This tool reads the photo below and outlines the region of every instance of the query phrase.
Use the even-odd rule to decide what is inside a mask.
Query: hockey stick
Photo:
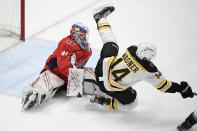
[[[82,86],[79,85],[79,81],[76,76],[75,76],[73,72],[71,72],[71,76],[73,79],[78,88]]]
[[[197,93],[195,92],[192,93],[196,96],[197,96]]]
[[[85,70],[81,69],[70,69],[69,72],[68,83],[67,92],[67,96],[82,96],[83,94],[83,84],[82,86],[83,80],[83,71]]]

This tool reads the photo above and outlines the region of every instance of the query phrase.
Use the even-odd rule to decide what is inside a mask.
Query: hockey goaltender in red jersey
[[[26,85],[23,90],[22,107],[23,111],[37,106],[41,104],[48,99],[52,97],[58,89],[62,86],[66,88],[68,81],[69,68],[83,69],[88,60],[92,54],[92,51],[88,42],[87,43],[88,37],[88,35],[89,31],[87,27],[81,23],[77,23],[73,24],[70,30],[70,35],[62,39],[59,43],[57,49],[52,53],[54,54],[50,55],[46,62],[46,64],[40,74],[35,81],[30,84]]]
[[[79,24],[74,24],[72,27],[71,31],[71,35],[66,37],[60,41],[58,47],[53,53],[47,60],[46,64],[43,71],[48,70],[59,76],[61,78],[67,83],[68,81],[69,68],[76,68],[80,69],[84,68],[84,67],[92,53],[91,48],[89,48],[89,44],[84,42],[81,42],[77,40],[75,42],[75,36],[78,37],[78,34],[75,34],[78,29],[82,32],[84,33],[79,35],[84,40],[86,40],[87,34],[86,30],[88,29],[82,28],[81,28]]]

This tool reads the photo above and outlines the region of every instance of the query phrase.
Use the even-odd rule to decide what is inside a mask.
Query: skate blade
[[[98,7],[92,10],[92,14],[93,16],[98,12],[100,12],[103,8],[111,6],[112,7],[114,7],[114,4],[112,3],[108,3],[108,4],[101,6]]]
[[[176,127],[177,131],[184,131],[180,125],[178,127],[177,125],[177,129]]]

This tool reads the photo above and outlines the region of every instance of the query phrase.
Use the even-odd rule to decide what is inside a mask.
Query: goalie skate
[[[35,107],[40,105],[45,101],[48,99],[49,99],[54,96],[54,95],[56,92],[58,88],[55,88],[51,90],[48,95],[46,94],[42,94],[35,91],[32,92],[28,94],[24,97],[23,96],[22,103],[22,109],[23,111],[28,110],[32,108],[36,108]]]
[[[22,110],[28,110],[28,109],[33,107],[37,105],[38,105],[38,93],[34,92],[31,93],[24,98],[23,97],[22,104]]]
[[[98,23],[98,22],[101,18],[105,18],[115,10],[114,6],[112,5],[114,4],[110,4],[100,7],[98,7],[98,8],[94,10],[93,16],[96,22]]]

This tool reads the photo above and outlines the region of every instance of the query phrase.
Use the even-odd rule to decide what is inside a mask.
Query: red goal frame
[[[25,38],[25,0],[21,0],[21,29],[20,36],[20,40],[23,40],[24,42]]]

